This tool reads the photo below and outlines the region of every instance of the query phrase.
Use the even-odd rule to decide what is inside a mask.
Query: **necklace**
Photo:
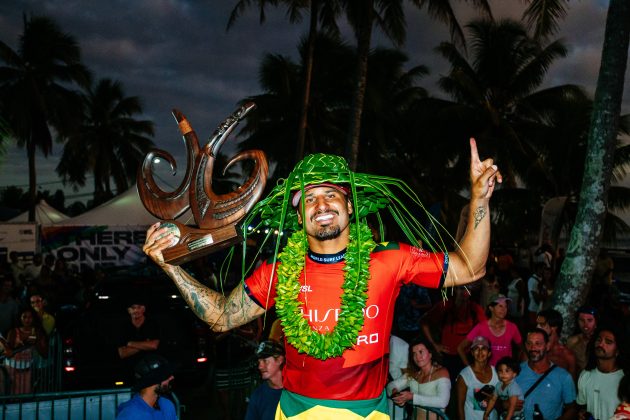
[[[371,252],[376,245],[372,238],[371,231],[365,223],[350,225],[349,242],[345,256],[344,279],[342,287],[341,304],[336,326],[332,331],[321,334],[313,329],[303,315],[301,310],[302,304],[298,299],[301,286],[299,279],[304,267],[307,243],[305,231],[299,230],[292,234],[279,257],[280,264],[277,273],[278,280],[277,284],[276,311],[281,321],[287,342],[294,346],[300,353],[305,353],[315,358],[323,360],[342,355],[343,351],[353,346],[364,323],[363,310],[366,306],[368,281],[370,277],[369,264]]]

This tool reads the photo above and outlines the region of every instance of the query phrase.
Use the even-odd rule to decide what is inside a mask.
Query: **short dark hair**
[[[541,311],[536,315],[543,317],[548,324],[552,327],[558,328],[557,329],[558,336],[562,333],[563,324],[563,320],[562,316],[560,312],[554,309],[546,309]]]
[[[526,331],[525,337],[529,336],[531,334],[539,334],[543,335],[543,336],[545,343],[548,343],[549,341],[549,336],[547,332],[540,328],[534,327],[535,328],[531,328]]]
[[[509,356],[505,356],[501,358],[496,362],[495,367],[497,370],[500,365],[504,365],[511,370],[517,374],[519,374],[521,370],[520,363],[515,359]]]

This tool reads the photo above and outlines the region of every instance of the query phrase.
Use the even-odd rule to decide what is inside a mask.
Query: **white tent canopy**
[[[50,225],[69,219],[69,216],[68,216],[49,205],[46,201],[42,199],[35,205],[35,222],[42,225]],[[28,211],[27,211],[7,221],[7,223],[11,223],[28,222]]]
[[[158,219],[147,211],[142,203],[136,186],[134,184],[130,189],[97,207],[89,211],[75,217],[62,220],[55,224],[57,226],[148,226],[158,221]],[[185,224],[193,222],[190,211],[188,211],[177,220]]]

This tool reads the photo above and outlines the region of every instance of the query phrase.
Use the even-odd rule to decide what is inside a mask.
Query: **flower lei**
[[[346,252],[340,311],[336,326],[332,331],[321,334],[312,328],[302,314],[300,309],[302,304],[298,299],[301,285],[298,279],[305,265],[306,235],[302,229],[292,234],[279,257],[280,263],[277,274],[278,280],[277,284],[276,311],[281,320],[286,340],[301,353],[306,353],[315,358],[323,360],[333,357],[341,356],[344,350],[351,347],[356,343],[358,335],[364,324],[363,310],[366,306],[368,282],[370,277],[369,267],[370,255],[375,246],[370,228],[364,223],[354,224],[350,225],[349,243]]]

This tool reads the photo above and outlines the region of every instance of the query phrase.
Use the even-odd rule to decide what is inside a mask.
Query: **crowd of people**
[[[2,374],[9,377],[0,379],[0,395],[11,394],[27,394],[32,392],[35,380],[34,373],[41,373],[43,369],[50,365],[49,359],[49,348],[56,326],[56,319],[50,311],[50,296],[54,299],[61,298],[65,292],[68,281],[61,279],[63,263],[56,263],[54,257],[49,254],[44,260],[41,254],[36,254],[29,264],[25,264],[16,252],[10,252],[8,261],[0,265],[0,354],[3,369]]]
[[[612,267],[605,252],[600,260],[593,284],[608,288],[608,299],[601,299],[602,290],[592,290],[585,303],[577,309],[575,319],[565,321],[558,311],[550,307],[550,298],[558,272],[559,256],[547,247],[541,247],[519,265],[516,255],[503,248],[490,255],[484,279],[472,285],[456,287],[446,300],[436,293],[431,297],[437,302],[415,320],[422,333],[407,342],[395,337],[409,346],[391,346],[390,358],[400,364],[401,353],[406,353],[407,363],[400,378],[393,375],[387,391],[394,404],[416,412],[427,407],[439,409],[452,418],[469,419],[628,419],[629,381],[623,379],[629,365],[627,316],[615,298]],[[403,411],[396,411],[395,406],[389,411],[392,419],[411,418]],[[562,340],[565,328],[574,328],[568,339]],[[436,387],[445,376],[450,382],[447,386]],[[429,354],[430,367],[418,354]],[[416,418],[438,418],[427,415]],[[611,270],[601,270],[605,265]],[[399,334],[395,327],[392,334]]]

